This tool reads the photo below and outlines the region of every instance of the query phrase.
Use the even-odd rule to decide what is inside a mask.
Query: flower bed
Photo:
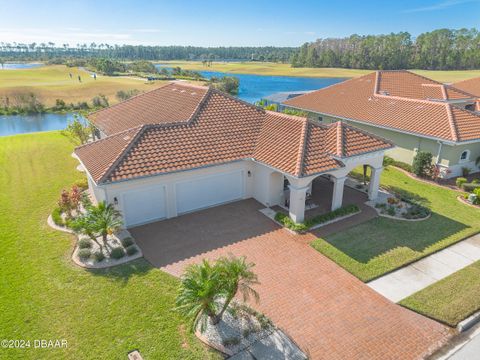
[[[351,204],[332,211],[327,213],[318,215],[301,223],[296,223],[287,215],[278,211],[275,216],[275,220],[285,227],[296,232],[303,232],[307,231],[312,228],[321,225],[325,225],[331,222],[360,212],[358,205]]]
[[[367,204],[374,207],[381,216],[389,217],[402,220],[423,220],[428,218],[431,213],[429,209],[421,205],[407,199],[403,199],[382,191],[380,191],[378,198],[375,202],[369,201]]]

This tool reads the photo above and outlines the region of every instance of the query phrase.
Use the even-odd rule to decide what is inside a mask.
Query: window
[[[323,122],[323,117],[322,116],[318,116],[318,120],[319,122]]]
[[[460,162],[465,162],[469,161],[470,151],[468,150],[464,150],[461,154],[460,158]]]
[[[469,104],[465,106],[465,109],[471,111],[475,111],[475,104]]]

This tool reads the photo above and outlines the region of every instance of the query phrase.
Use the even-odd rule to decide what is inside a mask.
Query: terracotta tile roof
[[[313,123],[304,118],[264,110],[212,89],[205,88],[204,94],[192,118],[186,121],[151,124],[146,124],[109,136],[104,139],[77,148],[75,152],[91,175],[95,182],[100,183],[124,180],[208,166],[246,159],[252,159],[297,177],[315,174],[343,166],[341,158],[391,148],[392,143],[339,122],[328,126]],[[132,100],[128,106],[132,108],[145,106],[143,101]],[[168,101],[172,102],[171,95],[167,94]],[[156,97],[157,101],[161,102],[162,98]],[[174,114],[174,108],[168,111]]]
[[[452,84],[455,88],[461,89],[461,90],[472,94],[478,97],[480,97],[480,77],[476,77],[476,78],[469,79],[457,82]]]
[[[378,71],[361,77],[352,79],[288,100],[284,104],[293,107],[360,122],[372,125],[454,142],[480,139],[480,116],[470,111],[463,111],[446,101],[463,96],[466,100],[475,97],[452,87],[446,86],[407,71]],[[432,100],[426,100],[430,97],[439,97]]]
[[[146,124],[158,124],[186,122],[192,118],[200,105],[207,92],[207,88],[188,84],[171,83],[149,92],[135,96],[125,101],[104,109],[95,112],[88,115],[88,118],[101,130],[107,135],[109,135],[135,127]]]

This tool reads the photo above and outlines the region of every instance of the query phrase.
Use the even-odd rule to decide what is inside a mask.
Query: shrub
[[[96,262],[100,262],[104,260],[105,259],[105,255],[100,251],[98,251],[93,254],[93,257]]]
[[[78,241],[78,247],[81,249],[90,249],[92,246],[92,242],[88,239],[83,238]]]
[[[223,340],[223,345],[227,347],[230,346],[234,346],[240,344],[241,340],[237,337],[230,337],[228,338]]]
[[[125,256],[125,252],[123,248],[121,247],[116,247],[112,249],[111,254],[110,254],[112,258],[117,259],[119,259]]]
[[[471,183],[474,184],[479,184],[480,183],[480,179],[473,179]]]
[[[389,205],[386,210],[387,214],[391,216],[395,216],[396,215],[396,211],[394,206],[390,205]]]
[[[410,164],[399,161],[395,161],[394,166],[395,166],[404,170],[408,172],[413,173],[413,168]]]
[[[468,183],[464,183],[462,186],[463,190],[467,192],[472,192],[476,189],[480,187],[480,184]]]
[[[395,164],[395,160],[392,158],[388,156],[384,156],[383,162],[383,166],[385,167],[390,165],[394,165]]]
[[[427,174],[431,166],[432,162],[432,154],[429,152],[419,151],[415,156],[413,160],[412,169],[414,174],[421,177],[425,177]]]
[[[89,249],[81,249],[78,251],[78,255],[81,260],[88,260],[91,256],[91,250]]]
[[[62,213],[62,211],[60,207],[58,207],[54,209],[51,216],[54,223],[58,226],[65,226],[65,223],[61,215]]]
[[[406,219],[416,219],[423,218],[427,217],[430,213],[430,210],[427,208],[417,204],[413,204],[403,215]]]
[[[467,179],[463,177],[458,177],[456,180],[456,186],[460,188],[461,188],[464,183],[467,183]]]
[[[135,245],[131,245],[127,247],[125,248],[127,249],[125,249],[128,256],[130,256],[136,254],[138,251],[137,247]]]
[[[462,167],[462,175],[463,177],[467,177],[470,173],[471,172],[470,168],[466,167]]]
[[[473,193],[479,197],[480,197],[480,188],[477,188],[473,190]],[[467,197],[468,199],[468,195],[467,193]]]
[[[279,222],[284,226],[294,231],[303,232],[309,229],[314,226],[330,221],[336,218],[344,216],[360,211],[359,207],[357,205],[351,204],[327,213],[315,216],[314,218],[307,220],[303,223],[295,223],[289,216],[282,213],[277,213],[275,216],[275,220]]]
[[[88,188],[88,182],[87,178],[83,178],[74,182],[73,186],[75,186],[81,190],[84,190]]]
[[[131,237],[127,237],[123,239],[121,239],[121,243],[124,248],[126,248],[133,244],[134,244],[134,242],[132,238]]]

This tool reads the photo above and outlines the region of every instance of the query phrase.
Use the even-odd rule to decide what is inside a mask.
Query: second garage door
[[[177,212],[180,214],[232,201],[242,199],[244,195],[244,184],[243,171],[238,171],[234,172],[209,176],[189,181],[176,183],[176,190]]]

